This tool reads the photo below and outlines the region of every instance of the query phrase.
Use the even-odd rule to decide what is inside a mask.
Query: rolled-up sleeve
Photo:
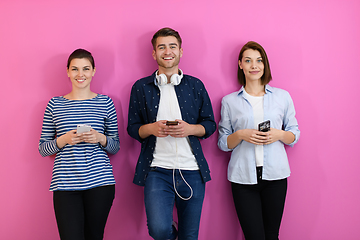
[[[42,131],[41,134],[39,142],[39,152],[43,157],[48,156],[55,154],[61,150],[57,147],[56,140],[56,130],[55,126],[53,122],[52,108],[53,104],[53,100],[50,100],[45,110],[43,121]]]
[[[137,83],[135,83],[132,88],[130,97],[128,115],[128,120],[127,131],[130,136],[140,142],[144,142],[143,141],[139,134],[139,129],[143,124],[144,126],[144,121],[141,117],[141,104],[138,98],[138,95],[141,90],[141,89],[136,87]]]
[[[105,129],[104,134],[107,138],[107,145],[103,149],[107,152],[111,154],[114,154],[118,152],[120,148],[120,144],[118,131],[118,127],[117,116],[115,108],[113,101],[109,98],[109,100],[107,104],[107,113],[108,117],[105,121]]]
[[[232,134],[234,131],[232,127],[230,118],[229,113],[228,105],[225,99],[223,97],[221,104],[221,120],[220,120],[218,128],[219,128],[218,147],[223,151],[231,151],[233,150],[228,148],[227,140],[228,136]]]
[[[199,123],[200,124],[205,128],[205,135],[200,138],[203,139],[207,138],[213,134],[216,130],[216,123],[214,119],[213,109],[212,106],[211,101],[205,87],[201,81],[199,81],[201,85],[203,102],[202,106],[200,110]]]
[[[294,104],[291,97],[289,93],[287,93],[286,101],[287,99],[287,104],[284,116],[283,122],[284,126],[284,130],[287,131],[291,132],[295,135],[295,139],[292,143],[288,144],[289,146],[293,147],[298,141],[300,137],[300,131],[298,127],[298,123],[296,118],[295,117],[295,113],[296,115]]]

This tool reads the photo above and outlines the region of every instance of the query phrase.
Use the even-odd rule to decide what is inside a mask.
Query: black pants
[[[283,212],[287,188],[287,179],[271,181],[261,180],[261,168],[258,168],[258,184],[254,185],[248,185],[232,183],[232,189],[233,197],[238,217],[246,240],[278,240],[279,230]]]
[[[54,191],[53,196],[54,208],[59,232],[61,240],[102,240],[105,226],[107,219],[115,194],[115,185],[109,185],[107,186],[99,187],[82,191]]]

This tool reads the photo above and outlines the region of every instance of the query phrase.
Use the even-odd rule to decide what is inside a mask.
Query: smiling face
[[[156,40],[156,44],[152,54],[155,61],[156,60],[159,67],[159,74],[164,73],[178,73],[178,66],[180,59],[182,56],[183,52],[182,48],[180,48],[178,40],[173,36],[169,36],[165,37],[158,37]]]
[[[251,49],[249,49],[243,52],[243,56],[241,60],[239,60],[239,65],[240,69],[242,69],[244,73],[247,84],[251,81],[259,81],[261,84],[261,77],[263,76],[264,72],[264,65],[263,60],[259,51]]]
[[[90,90],[90,83],[95,73],[95,69],[92,66],[91,62],[86,58],[75,58],[73,59],[72,59],[67,70],[68,77],[69,77],[72,83],[73,89],[75,88],[82,89],[86,89]]]

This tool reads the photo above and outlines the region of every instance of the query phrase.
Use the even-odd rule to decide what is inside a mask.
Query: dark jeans
[[[273,181],[261,180],[261,169],[258,169],[258,184],[252,185],[248,185],[232,183],[232,189],[233,197],[238,217],[246,240],[278,240],[279,230],[282,218],[287,188],[287,179],[275,180]]]
[[[115,185],[108,185],[87,190],[79,191],[53,191],[53,197],[54,207],[59,233],[61,240],[102,240],[105,226],[107,219],[115,194]]]
[[[147,215],[148,227],[150,236],[156,240],[175,239],[177,234],[172,226],[174,203],[176,205],[178,216],[178,240],[194,240],[198,239],[199,226],[203,201],[205,192],[205,184],[202,179],[199,171],[183,170],[181,171],[185,179],[192,188],[193,190],[193,196],[188,200],[183,200],[177,196],[174,190],[173,183],[173,170],[156,167],[151,170],[147,176],[144,191],[146,215]],[[175,180],[177,191],[182,197],[187,198],[190,196],[190,190],[181,177],[177,169],[175,175]]]

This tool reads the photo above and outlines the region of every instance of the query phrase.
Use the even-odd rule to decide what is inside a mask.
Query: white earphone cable
[[[183,176],[181,171],[179,167],[177,168],[179,172],[181,177],[187,186],[189,187],[190,191],[190,196],[187,198],[182,197],[178,192],[176,188],[175,179],[175,174],[176,166],[174,166],[173,171],[173,186],[176,193],[179,198],[186,201],[191,199],[193,195],[193,190],[189,183],[187,182]],[[175,137],[176,151],[176,164],[179,164],[178,159],[178,151],[176,138]]]
[[[191,199],[193,195],[193,190],[189,183],[186,181],[182,173],[179,165],[178,154],[178,149],[177,140],[174,136],[175,141],[176,153],[175,163],[173,169],[173,186],[176,193],[179,198],[186,201]],[[181,177],[185,184],[189,187],[190,191],[190,196],[186,198],[180,195],[177,190],[175,180],[175,173],[176,169],[178,170]],[[178,79],[177,84],[171,84],[173,85],[178,85],[180,82],[183,75],[182,71],[180,69],[180,79]],[[172,110],[172,104],[170,104],[170,114],[174,116]],[[174,91],[176,90],[174,89],[173,89]],[[161,85],[160,83],[159,85]],[[176,86],[172,86],[174,87]],[[171,99],[173,98],[169,98]],[[169,100],[171,101],[173,100]]]

